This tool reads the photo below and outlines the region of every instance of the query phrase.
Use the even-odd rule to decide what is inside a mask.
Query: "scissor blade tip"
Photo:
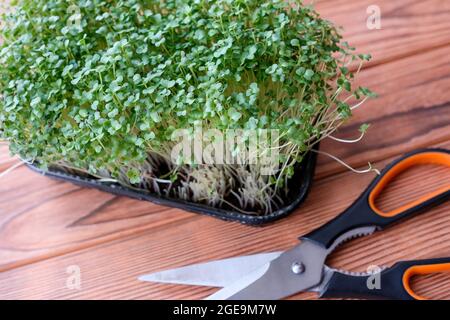
[[[161,280],[161,278],[159,274],[157,273],[153,274],[151,274],[143,275],[139,276],[138,279],[139,281],[150,282],[160,282]]]

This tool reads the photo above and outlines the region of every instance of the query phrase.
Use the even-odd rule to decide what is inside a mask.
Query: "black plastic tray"
[[[212,207],[207,205],[199,204],[183,200],[156,195],[149,192],[130,189],[116,183],[100,182],[95,179],[83,177],[53,169],[47,171],[43,171],[33,164],[27,164],[32,170],[49,177],[70,182],[80,186],[92,188],[118,195],[130,197],[136,199],[149,201],[157,204],[177,208],[218,218],[229,221],[237,221],[244,224],[253,225],[260,225],[277,220],[288,215],[300,204],[305,200],[312,182],[316,163],[317,152],[309,152],[297,169],[289,184],[289,192],[287,204],[282,208],[267,215],[250,215],[231,210]]]

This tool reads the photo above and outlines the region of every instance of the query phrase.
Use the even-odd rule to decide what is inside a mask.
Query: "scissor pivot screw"
[[[295,274],[300,274],[304,272],[305,271],[305,267],[303,263],[295,262],[294,262],[291,267],[292,272]]]

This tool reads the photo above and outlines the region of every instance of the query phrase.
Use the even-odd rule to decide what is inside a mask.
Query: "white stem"
[[[173,182],[170,180],[168,180],[156,178],[151,177],[151,179],[156,181],[160,183],[164,183],[169,184]]]
[[[362,105],[368,98],[369,97],[365,97],[364,99],[357,104],[351,107],[351,109],[352,111],[356,109]]]
[[[20,160],[24,163],[29,164],[33,164],[34,160],[27,160],[20,157]]]
[[[118,181],[114,179],[105,178],[102,178],[97,180],[99,182],[110,182],[117,183]]]
[[[336,141],[344,143],[355,143],[361,141],[365,134],[363,131],[357,139],[343,139],[337,138],[331,135],[328,135],[328,139],[329,138]]]
[[[369,167],[368,169],[360,170],[358,170],[352,167],[346,163],[342,160],[326,152],[321,151],[312,149],[314,150],[313,151],[319,154],[322,154],[331,158],[339,163],[353,172],[361,174],[371,172],[373,171],[374,172],[378,175],[380,175],[380,171],[378,169],[371,167],[373,166],[369,163],[368,162]]]
[[[355,74],[355,76],[358,75],[361,70],[364,63],[364,61],[361,61]]]

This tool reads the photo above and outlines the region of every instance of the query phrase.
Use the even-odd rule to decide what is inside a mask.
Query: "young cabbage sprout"
[[[354,78],[361,68],[354,70],[349,66],[369,60],[370,55],[356,55],[352,47],[342,40],[337,28],[311,8],[296,1],[275,0],[96,0],[16,0],[12,11],[2,17],[0,57],[0,138],[8,141],[11,152],[44,168],[54,167],[107,182],[116,182],[129,187],[218,207],[232,208],[250,214],[269,214],[286,202],[287,185],[299,164],[316,143],[333,135],[339,126],[351,117],[352,111],[373,94],[369,89],[354,86]],[[181,129],[191,133],[191,143],[200,141],[192,134],[200,126],[204,133],[214,129],[224,134],[233,130],[244,130],[243,146],[230,149],[231,161],[207,164],[187,158],[172,159],[172,152],[179,142],[174,136]],[[237,161],[251,141],[251,133],[277,132],[271,143],[257,141],[258,154],[247,152],[257,159],[275,154],[276,170],[264,173],[264,164]]]

